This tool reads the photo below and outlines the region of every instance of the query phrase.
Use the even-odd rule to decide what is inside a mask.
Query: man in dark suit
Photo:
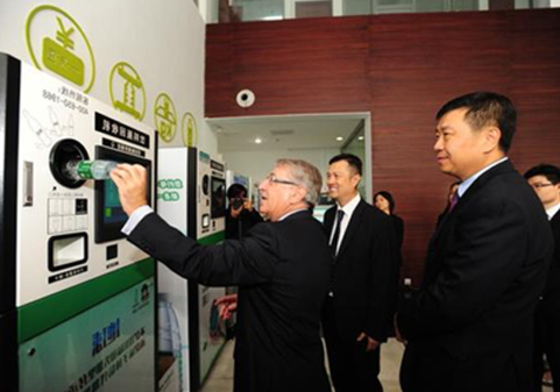
[[[535,316],[535,375],[534,392],[542,392],[542,377],[544,372],[543,363],[543,354],[546,354],[554,384],[554,392],[560,392],[560,168],[545,163],[529,169],[524,175],[528,182],[535,190],[545,209],[552,228],[555,244],[555,250],[544,292],[540,299]]]
[[[320,317],[330,274],[330,250],[320,224],[312,216],[309,210],[317,201],[321,186],[321,175],[315,167],[303,160],[278,160],[275,168],[259,187],[261,199],[260,210],[272,223],[257,224],[243,240],[226,240],[220,245],[202,246],[168,225],[145,204],[145,170],[140,166],[121,165],[111,172],[111,177],[118,187],[123,208],[130,217],[123,231],[128,234],[129,240],[180,275],[208,286],[239,285],[237,341],[235,348],[235,367],[234,390],[238,392],[290,391],[307,392],[328,392],[330,388],[324,365],[323,349],[320,338]]]
[[[323,226],[328,236],[334,259],[329,290],[323,313],[323,327],[333,384],[337,392],[383,391],[378,379],[380,344],[386,340],[391,328],[397,285],[398,264],[396,243],[392,223],[387,215],[361,199],[357,187],[361,179],[362,165],[359,158],[350,154],[341,154],[331,159],[327,177],[327,183],[330,197],[338,203],[326,212]]]
[[[530,389],[532,369],[533,331],[533,314],[544,285],[553,247],[552,234],[543,209],[536,195],[506,157],[515,131],[516,111],[509,99],[496,93],[478,92],[456,98],[443,106],[437,114],[436,141],[434,148],[440,170],[461,180],[453,205],[436,230],[430,242],[425,263],[424,279],[419,291],[410,293],[398,308],[397,326],[403,338],[408,341],[401,368],[401,385],[404,392],[525,392]]]

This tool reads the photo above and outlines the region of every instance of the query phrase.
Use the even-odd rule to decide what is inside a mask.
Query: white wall
[[[198,127],[199,139],[198,146],[212,154],[217,150],[216,136],[204,124],[204,70],[205,24],[192,0],[104,0],[87,1],[65,0],[52,0],[46,3],[59,8],[71,16],[82,29],[91,45],[95,61],[95,79],[89,94],[100,100],[112,105],[108,87],[111,70],[116,63],[124,61],[133,66],[141,77],[146,93],[146,111],[142,121],[155,129],[154,108],[156,97],[163,91],[170,96],[176,108],[178,123],[174,138],[168,143],[160,143],[160,147],[183,145],[180,128],[183,115],[188,111],[194,115]],[[45,4],[44,0],[0,0],[0,25],[2,29],[0,36],[0,50],[31,64],[32,58],[26,46],[26,21],[31,12],[38,6]],[[56,19],[52,15],[36,19],[31,30],[32,34],[45,33],[55,40],[56,30],[39,31]],[[85,63],[89,73],[91,66],[88,59]],[[57,75],[43,67],[46,73]],[[78,37],[78,33],[74,32],[72,37]],[[84,91],[82,87],[76,85],[77,89]]]
[[[237,152],[228,152],[223,154],[224,159],[227,164],[227,169],[232,170],[241,174],[252,177],[254,183],[259,182],[267,176],[274,167],[276,160],[282,158],[292,158],[303,159],[316,166],[323,175],[323,187],[325,182],[325,175],[328,168],[328,161],[334,156],[340,153],[340,149],[314,149],[302,150],[296,150],[251,151]]]

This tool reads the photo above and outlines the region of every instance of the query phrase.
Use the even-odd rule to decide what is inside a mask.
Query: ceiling
[[[341,148],[356,129],[363,117],[342,115],[343,116],[325,115],[316,116],[278,116],[243,118],[207,119],[211,127],[216,133],[218,140],[218,149],[221,153],[239,151],[295,150],[300,149],[322,149]],[[343,141],[337,141],[336,137],[343,137]],[[260,144],[254,143],[257,138],[261,140]]]

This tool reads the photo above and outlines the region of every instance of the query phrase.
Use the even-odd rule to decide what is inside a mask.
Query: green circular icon
[[[182,139],[185,146],[188,147],[196,147],[198,143],[198,129],[196,121],[194,117],[191,113],[188,112],[184,114],[182,119],[181,128]]]
[[[125,62],[119,62],[112,68],[109,79],[109,90],[112,103],[114,107],[118,110],[126,113],[138,120],[142,120],[145,114],[146,104],[146,95],[143,83],[141,78],[137,71],[129,64]],[[136,99],[139,92],[141,92],[142,101],[140,102]]]
[[[161,138],[165,142],[171,142],[175,136],[177,125],[177,117],[175,107],[170,97],[165,93],[160,93],[156,99],[154,107],[154,118],[155,126]]]
[[[39,69],[43,71],[43,67],[65,79],[81,87],[85,93],[91,91],[95,78],[95,61],[92,48],[83,30],[69,14],[60,8],[50,5],[42,5],[32,10],[26,21],[26,44],[33,63]],[[44,11],[51,11],[55,16],[48,22],[44,22],[40,27],[38,22],[34,25],[35,18]],[[32,27],[44,34],[41,39],[41,44],[34,44],[32,34]],[[87,65],[91,68],[89,72],[90,81],[86,84]],[[89,56],[89,61],[88,65],[83,61],[83,56]],[[82,40],[76,40],[76,30]]]

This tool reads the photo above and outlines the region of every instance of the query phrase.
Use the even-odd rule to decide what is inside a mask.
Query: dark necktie
[[[455,191],[452,197],[449,207],[448,212],[451,212],[454,208],[458,202],[459,198],[458,191]]]
[[[344,215],[344,211],[340,209],[337,212],[337,218],[335,230],[330,246],[333,256],[336,256],[337,252],[337,247],[340,235],[340,231],[342,219]]]

